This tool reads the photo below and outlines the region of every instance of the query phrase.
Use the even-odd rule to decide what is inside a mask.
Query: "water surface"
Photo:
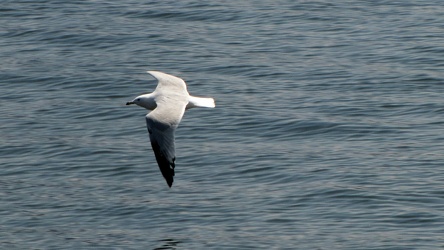
[[[443,7],[441,1],[250,1],[239,2],[156,1],[113,3],[105,1],[6,1],[0,6],[0,200],[0,249],[396,249],[444,249],[444,142],[444,88]],[[159,70],[185,78],[190,94],[215,97],[217,109],[195,109],[187,112],[176,134],[177,157],[176,177],[172,189],[168,188],[159,171],[147,135],[143,109],[124,106],[125,102],[142,93],[153,91],[157,83],[145,70]]]

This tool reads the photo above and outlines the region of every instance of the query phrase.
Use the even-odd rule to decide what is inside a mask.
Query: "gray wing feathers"
[[[173,182],[175,163],[175,147],[174,136],[175,128],[151,118],[147,114],[146,119],[148,131],[151,143],[159,168],[169,187],[171,187]]]
[[[183,115],[185,108],[185,104],[181,104],[173,109],[165,109],[160,105],[146,116],[146,121],[151,143],[159,168],[169,187],[171,187],[173,182],[175,163],[175,140],[174,133]]]

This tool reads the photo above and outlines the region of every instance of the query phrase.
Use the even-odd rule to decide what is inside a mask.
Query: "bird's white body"
[[[155,92],[151,93],[138,96],[133,102],[139,106],[149,110],[154,110],[157,106],[156,101],[156,97],[160,95]],[[197,97],[189,95],[188,96],[188,102],[185,108],[186,110],[191,108],[200,107],[204,107],[213,108],[215,107],[215,103],[213,98],[209,98]]]
[[[204,107],[215,108],[215,103],[213,98],[196,97],[189,95],[185,82],[180,78],[157,71],[148,71],[148,73],[155,77],[158,81],[158,85],[153,93],[146,94],[138,96],[126,105],[135,104],[151,111],[146,117],[147,126],[152,146],[160,169],[169,186],[171,187],[173,180],[175,164],[175,150],[174,133],[181,120],[186,109],[197,107]]]

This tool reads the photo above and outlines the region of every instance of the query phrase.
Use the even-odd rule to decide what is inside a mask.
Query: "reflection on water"
[[[171,250],[176,249],[177,245],[181,242],[173,239],[164,239],[159,241],[162,242],[163,245],[159,247],[153,249],[156,250]]]

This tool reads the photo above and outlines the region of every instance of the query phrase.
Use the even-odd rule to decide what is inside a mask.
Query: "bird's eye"
[[[140,101],[140,98],[139,98],[137,99],[136,100],[136,101]]]

